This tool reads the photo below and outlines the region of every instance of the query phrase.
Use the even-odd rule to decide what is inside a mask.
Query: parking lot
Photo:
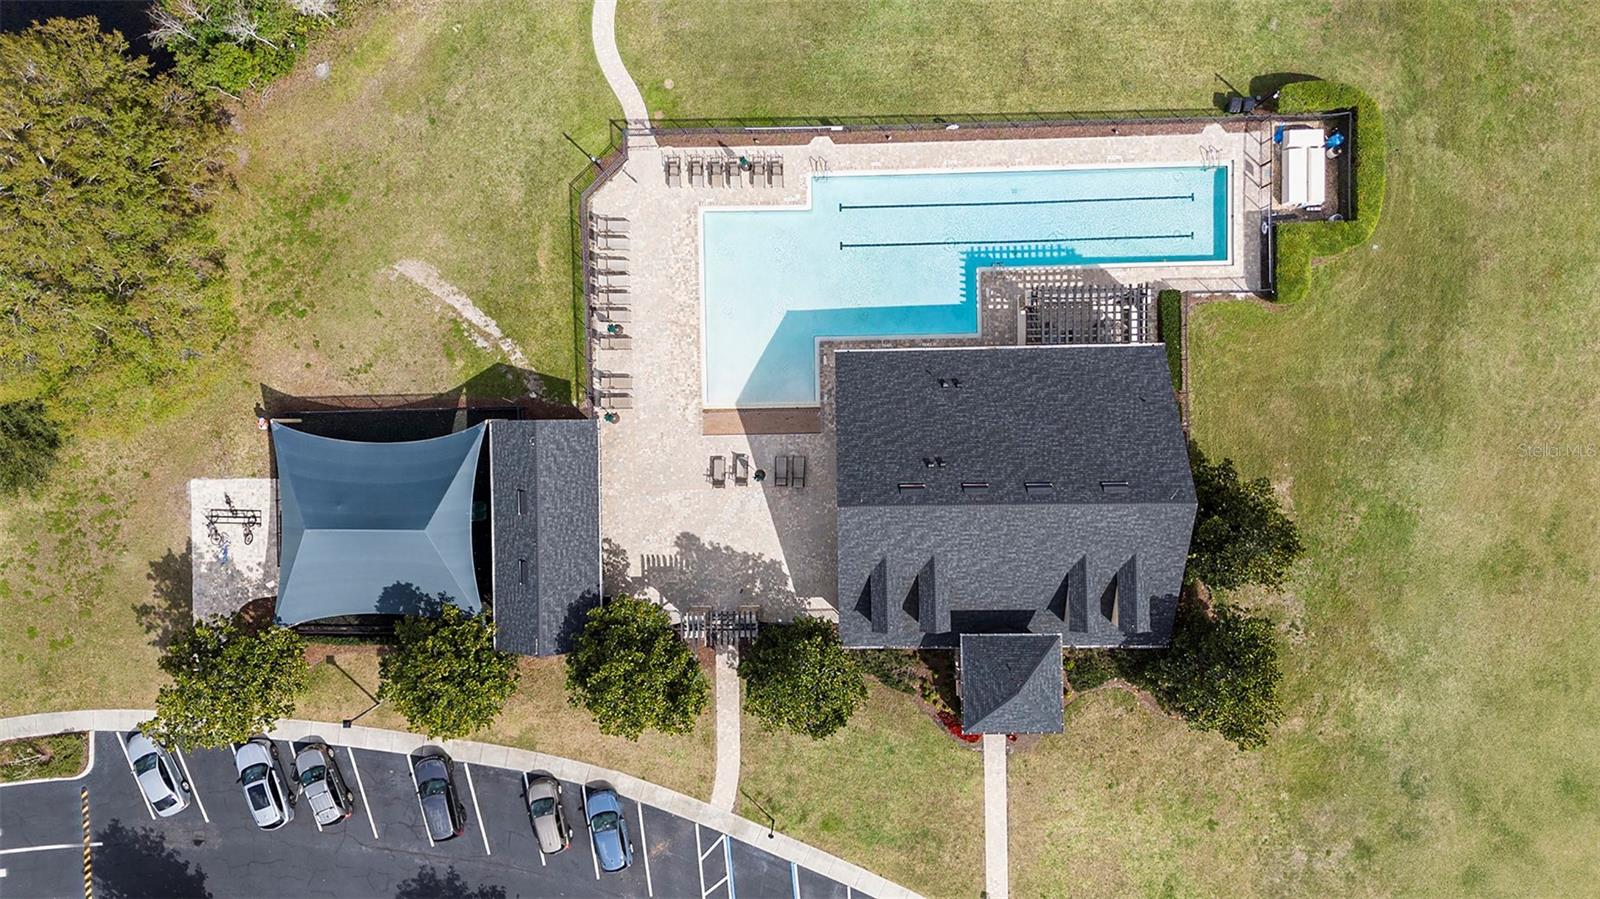
[[[156,818],[141,796],[123,748],[124,733],[96,733],[90,773],[76,780],[0,786],[0,897],[71,896],[82,891],[80,787],[89,787],[96,894],[120,896],[392,896],[396,899],[623,896],[717,899],[776,897],[847,899],[863,894],[722,833],[622,796],[626,826],[636,852],[632,866],[619,873],[600,872],[581,811],[583,784],[563,783],[562,804],[573,839],[568,850],[549,857],[537,851],[523,798],[525,772],[457,763],[454,775],[468,821],[463,836],[435,844],[425,831],[406,755],[340,747],[326,734],[356,800],[352,817],[322,829],[302,802],[288,825],[266,833],[253,825],[228,750],[209,750],[177,754],[194,790],[191,806],[172,818]],[[300,744],[277,743],[286,765]]]

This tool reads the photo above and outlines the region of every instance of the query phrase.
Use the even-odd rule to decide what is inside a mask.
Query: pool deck
[[[593,352],[596,370],[624,375],[626,400],[612,404],[620,421],[601,425],[601,526],[606,545],[606,590],[651,594],[678,607],[760,605],[764,620],[785,620],[801,609],[826,610],[835,602],[836,560],[835,449],[824,364],[824,407],[816,413],[703,409],[699,243],[699,210],[705,206],[805,204],[810,172],[907,171],[1159,164],[1224,164],[1230,166],[1230,261],[1224,265],[1148,266],[1093,268],[1093,279],[1217,293],[1249,292],[1259,288],[1259,216],[1272,190],[1261,182],[1257,163],[1270,154],[1256,133],[1211,123],[1180,134],[918,141],[903,133],[881,142],[836,143],[824,136],[804,143],[737,145],[662,148],[653,140],[631,143],[625,164],[590,196],[591,213],[614,218],[627,246],[614,248],[617,292],[606,295],[627,308],[624,340],[607,340]],[[782,156],[784,185],[753,185],[743,176],[731,187],[689,184],[688,156],[714,154],[735,160],[741,155]],[[777,455],[806,456],[806,486],[773,487],[772,471]],[[732,475],[733,453],[746,454],[768,479],[736,486]],[[743,430],[773,430],[789,421],[814,433],[739,434],[743,421],[766,423]],[[712,455],[727,457],[727,487],[713,487],[708,472]],[[663,173],[665,155],[685,160],[680,184],[669,187]]]

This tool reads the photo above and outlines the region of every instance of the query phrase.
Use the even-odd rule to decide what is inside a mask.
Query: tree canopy
[[[296,697],[305,685],[308,671],[303,638],[287,628],[269,627],[257,632],[245,632],[229,621],[219,617],[179,634],[159,659],[160,668],[173,679],[158,690],[155,718],[141,727],[159,737],[162,742],[188,747],[223,747],[271,728],[274,722],[293,713]]]
[[[1281,586],[1292,564],[1303,550],[1295,524],[1283,511],[1268,479],[1241,480],[1231,458],[1212,464],[1196,444],[1190,442],[1190,455],[1197,495],[1197,512],[1188,561],[1188,576],[1216,589],[1234,589],[1251,583],[1274,588]]]
[[[32,489],[46,478],[55,462],[62,440],[58,426],[50,416],[44,404],[36,399],[0,404],[0,496]]]
[[[571,704],[593,713],[601,732],[635,740],[648,728],[676,734],[689,732],[708,703],[709,687],[694,654],[676,634],[665,611],[649,602],[628,596],[622,596],[591,610],[573,652],[567,656],[567,687]]]
[[[407,617],[397,625],[395,650],[381,657],[379,699],[391,704],[405,716],[412,728],[436,739],[460,738],[491,724],[515,690],[520,673],[515,656],[494,648],[494,627],[484,616],[475,616],[450,603],[441,603],[437,617]]]
[[[219,171],[220,121],[211,105],[165,76],[147,77],[147,62],[126,57],[126,42],[118,33],[102,34],[94,18],[58,19],[0,38],[0,201],[0,401],[34,396],[116,364],[147,381],[173,370],[193,354],[210,348],[230,319],[220,277],[220,253],[203,217]]]
[[[846,725],[868,695],[863,672],[852,652],[841,645],[836,625],[820,619],[802,616],[791,623],[763,627],[748,655],[739,664],[739,674],[745,681],[745,709],[766,724],[823,740]]]
[[[336,0],[156,0],[151,7],[152,40],[173,53],[177,75],[195,89],[218,88],[234,95],[253,87],[259,87],[290,71],[311,36],[337,17]]]
[[[1199,603],[1188,599],[1180,603],[1171,647],[1155,656],[1141,678],[1162,703],[1181,714],[1194,728],[1218,732],[1245,750],[1263,745],[1281,715],[1278,691],[1281,677],[1271,623],[1221,604],[1210,614]]]

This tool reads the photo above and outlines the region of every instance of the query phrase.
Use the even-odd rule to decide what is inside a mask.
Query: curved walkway
[[[648,109],[640,91],[628,73],[618,50],[615,37],[616,0],[595,0],[591,29],[592,42],[603,75],[622,106],[624,117],[631,128],[649,129]]]
[[[768,839],[768,828],[697,799],[617,771],[566,758],[517,748],[463,740],[433,741],[405,732],[359,726],[343,729],[339,723],[284,718],[268,736],[288,742],[315,733],[337,744],[367,750],[408,754],[424,744],[444,745],[454,759],[481,765],[526,771],[542,769],[563,780],[581,783],[602,780],[610,782],[623,795],[722,832],[786,860],[881,899],[917,897],[915,893],[842,859],[780,833]],[[0,719],[0,740],[42,736],[68,731],[127,731],[153,716],[153,710],[115,709],[46,713]]]

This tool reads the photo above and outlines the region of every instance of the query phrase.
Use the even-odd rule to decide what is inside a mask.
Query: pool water
[[[817,339],[972,335],[978,332],[977,271],[999,265],[1117,265],[1219,263],[1229,259],[1226,167],[1168,166],[1056,170],[812,176],[810,207],[708,208],[702,212],[702,265],[705,404],[710,408],[817,405]]]

